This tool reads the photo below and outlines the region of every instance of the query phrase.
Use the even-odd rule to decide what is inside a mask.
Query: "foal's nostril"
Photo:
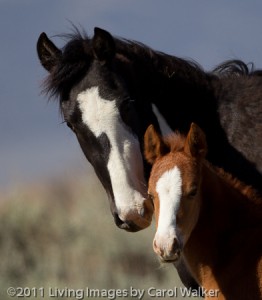
[[[161,257],[165,256],[164,255],[164,253],[163,249],[160,249],[162,248],[158,246],[156,241],[154,238],[153,243],[153,248],[156,254],[160,256]]]
[[[175,238],[172,245],[171,250],[172,253],[176,253],[176,254],[180,255],[180,250],[181,252],[180,248],[181,249],[180,245],[177,239]]]
[[[153,243],[153,248],[156,253],[158,250],[157,243],[156,245],[156,241],[154,238]]]
[[[181,246],[178,240],[177,239],[176,237],[173,241],[173,242],[169,250],[169,255],[168,255],[170,260],[175,261],[179,259],[181,254]]]

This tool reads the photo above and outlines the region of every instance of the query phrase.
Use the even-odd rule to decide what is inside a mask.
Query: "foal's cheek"
[[[183,220],[183,229],[186,242],[187,241],[196,225],[198,218],[199,214],[199,210],[198,203],[196,200],[197,199],[187,199],[187,204],[184,208],[185,214]]]
[[[180,206],[177,212],[176,217],[176,222],[177,226],[181,229],[180,230],[184,228],[186,225],[186,219],[188,212],[188,208],[186,204],[185,206],[185,202],[184,199],[182,199],[180,205]]]
[[[192,209],[194,208],[187,204],[187,199],[182,199],[181,204],[176,216],[176,230],[178,235],[179,235],[181,242],[185,245],[192,231],[192,227],[194,226],[194,222],[192,216]]]
[[[178,237],[178,234],[181,241],[184,244],[185,237],[187,232],[187,224],[185,219],[184,218],[184,212],[180,209],[177,214],[176,217],[176,233]]]

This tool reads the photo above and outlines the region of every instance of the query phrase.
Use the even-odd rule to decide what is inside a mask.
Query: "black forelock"
[[[47,93],[51,97],[63,96],[61,98],[66,98],[67,94],[73,86],[83,78],[90,64],[92,57],[91,49],[90,40],[85,32],[81,32],[74,26],[74,31],[69,34],[64,34],[57,36],[67,41],[68,41],[62,49],[62,55],[58,58],[57,63],[51,71],[47,77],[43,84],[43,92]]]

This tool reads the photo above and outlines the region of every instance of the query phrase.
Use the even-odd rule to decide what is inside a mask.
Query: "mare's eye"
[[[194,188],[193,186],[187,194],[187,197],[191,198],[195,197],[198,191],[198,190],[197,186],[194,186]]]
[[[134,107],[134,101],[130,99],[128,99],[123,101],[120,107],[120,113],[122,118],[125,123],[131,127],[134,127],[130,124],[133,124],[135,122]]]
[[[133,109],[134,103],[135,101],[132,99],[126,98],[128,99],[126,99],[122,102],[121,107],[122,112],[128,112]]]
[[[127,101],[123,101],[122,106],[121,104],[121,109],[123,113],[126,112],[128,112],[131,108],[131,104],[129,100],[125,100]]]

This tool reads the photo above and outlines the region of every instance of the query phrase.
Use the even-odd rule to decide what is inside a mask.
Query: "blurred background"
[[[253,62],[256,68],[262,68],[262,45],[261,22],[262,2],[258,0],[251,1],[243,0],[198,1],[190,0],[166,1],[148,0],[141,1],[129,0],[80,0],[76,1],[12,0],[0,0],[0,174],[0,291],[1,299],[9,299],[6,293],[6,287],[11,286],[79,288],[87,286],[91,288],[118,289],[133,287],[143,289],[153,286],[162,289],[168,289],[181,284],[173,267],[160,265],[151,247],[154,231],[154,224],[143,232],[132,234],[117,229],[113,222],[106,196],[88,163],[85,159],[73,134],[62,122],[57,103],[49,100],[41,92],[41,83],[47,74],[38,61],[36,50],[36,42],[41,32],[45,31],[58,46],[64,46],[63,41],[54,35],[71,32],[71,23],[84,28],[91,37],[95,26],[106,29],[114,35],[143,42],[154,49],[198,62],[207,72],[223,61],[230,59],[240,59],[247,63]]]

